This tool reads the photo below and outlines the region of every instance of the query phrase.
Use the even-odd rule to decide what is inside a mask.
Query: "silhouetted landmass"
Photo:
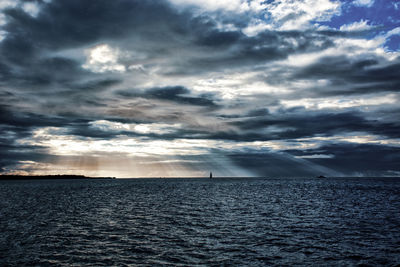
[[[52,179],[115,179],[115,177],[89,177],[82,175],[0,175],[0,180],[38,180],[47,179],[45,180]]]

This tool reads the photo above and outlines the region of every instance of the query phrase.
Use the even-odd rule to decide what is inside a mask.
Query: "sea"
[[[400,264],[400,178],[222,178],[181,179],[112,179],[0,181],[0,266],[275,266],[395,266]]]

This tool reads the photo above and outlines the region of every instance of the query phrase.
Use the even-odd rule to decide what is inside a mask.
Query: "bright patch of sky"
[[[33,2],[27,2],[22,4],[22,9],[27,13],[34,17],[36,17],[38,14],[40,10],[40,8],[38,4]]]
[[[292,100],[286,100],[280,101],[284,106],[289,108],[298,107],[303,107],[307,109],[313,110],[330,109],[342,109],[358,107],[369,106],[387,105],[396,104],[398,97],[396,94],[388,94],[390,95],[380,96],[372,95],[368,97],[361,97],[359,96],[343,98],[345,97],[337,98],[308,98]]]
[[[141,134],[150,134],[148,133],[157,134],[167,134],[172,132],[176,129],[180,128],[180,124],[165,124],[161,123],[143,124],[144,123],[138,124],[134,124],[130,123],[130,124],[116,122],[112,122],[104,120],[96,121],[90,123],[91,127],[99,129],[105,131],[118,132],[122,131],[123,132],[131,132]]]
[[[90,70],[93,72],[97,72],[101,73],[106,72],[125,72],[126,70],[125,66],[119,63],[118,64],[118,60],[121,55],[120,49],[113,48],[106,44],[100,44],[93,48],[86,50],[86,55],[87,59],[85,65],[84,63],[83,68]]]

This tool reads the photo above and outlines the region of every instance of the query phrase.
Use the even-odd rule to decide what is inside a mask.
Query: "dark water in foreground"
[[[41,265],[89,265],[93,266],[162,265],[249,265],[253,266],[276,265],[393,265],[400,264],[400,179],[392,178],[290,179],[136,179],[122,180],[0,181],[0,265]]]

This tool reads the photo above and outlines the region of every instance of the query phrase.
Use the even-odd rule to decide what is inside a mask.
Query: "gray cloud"
[[[396,173],[399,169],[397,163],[400,159],[400,148],[382,145],[355,144],[343,143],[326,145],[319,148],[305,151],[286,151],[289,153],[296,155],[300,155],[309,154],[307,155],[328,153],[334,156],[331,158],[314,158],[309,160],[316,164],[339,171],[350,176],[363,174],[367,176],[378,176],[383,174],[389,176],[397,175]]]
[[[141,98],[156,99],[170,101],[180,104],[187,105],[205,106],[212,107],[216,107],[216,105],[212,99],[212,95],[208,94],[209,95],[191,96],[190,97],[191,91],[185,87],[179,86],[173,86],[175,87],[153,88],[149,89],[142,93],[133,92],[132,90],[118,91],[117,94],[123,97],[135,98],[139,97]]]
[[[275,177],[313,177],[317,174],[322,174],[332,176],[340,176],[343,174],[328,167],[322,167],[322,166],[306,160],[298,159],[286,153],[261,152],[250,151],[242,154],[238,153],[229,155],[230,158],[237,164],[253,171],[260,176]]]
[[[354,61],[343,56],[341,57],[331,57],[321,58],[320,61],[299,70],[293,75],[292,79],[327,79],[333,84],[324,88],[319,88],[316,93],[318,95],[341,95],[366,94],[374,92],[397,91],[400,86],[399,75],[400,77],[400,64],[398,59],[393,62],[384,62],[384,64],[379,64],[379,58],[373,58]]]

